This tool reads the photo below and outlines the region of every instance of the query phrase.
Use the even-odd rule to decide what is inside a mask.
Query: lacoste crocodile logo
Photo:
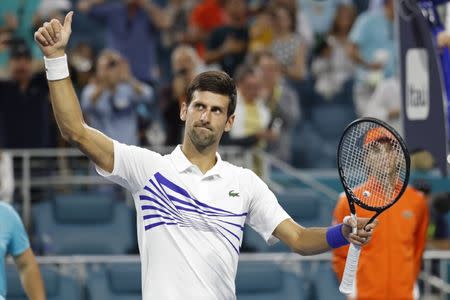
[[[234,192],[234,190],[230,190],[229,192],[229,196],[232,197],[239,197],[239,193],[238,192]]]

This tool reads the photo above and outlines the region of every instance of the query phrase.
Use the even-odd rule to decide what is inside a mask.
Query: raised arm
[[[49,22],[44,23],[35,33],[35,40],[40,48],[45,57],[46,63],[46,68],[52,106],[57,123],[63,138],[78,148],[92,160],[98,166],[108,172],[112,172],[114,165],[114,149],[112,140],[97,130],[90,127],[85,123],[77,97],[70,78],[68,74],[67,61],[65,54],[65,48],[68,42],[71,32],[71,27],[73,12],[70,12],[66,15],[63,26],[58,20],[53,19]]]

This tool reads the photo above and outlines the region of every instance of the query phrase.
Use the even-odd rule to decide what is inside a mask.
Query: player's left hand
[[[357,218],[357,224],[355,224],[355,220],[352,217],[348,216],[344,218],[344,225],[342,229],[344,237],[350,242],[358,246],[362,246],[368,243],[372,236],[373,229],[377,226],[378,222],[379,221],[375,220],[370,224],[366,225],[370,218]],[[352,229],[357,226],[357,234],[352,233]]]

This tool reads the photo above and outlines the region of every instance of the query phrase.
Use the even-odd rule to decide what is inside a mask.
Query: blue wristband
[[[346,239],[342,233],[342,226],[345,225],[341,223],[341,224],[336,225],[328,228],[326,234],[326,239],[331,248],[338,248],[345,245],[349,244],[348,240]]]

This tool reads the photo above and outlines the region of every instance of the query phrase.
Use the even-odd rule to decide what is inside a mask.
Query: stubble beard
[[[190,139],[192,143],[198,150],[202,150],[207,148],[214,144],[216,141],[215,135],[212,131],[208,134],[199,134],[194,127],[193,129],[188,132],[189,139]]]

